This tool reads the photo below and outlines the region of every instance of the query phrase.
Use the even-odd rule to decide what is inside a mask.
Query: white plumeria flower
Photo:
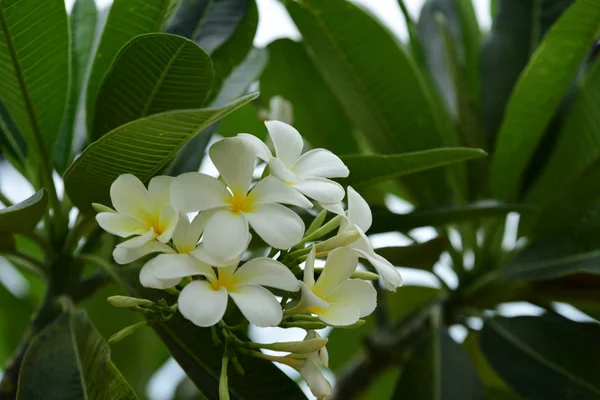
[[[372,226],[372,214],[369,206],[362,196],[349,186],[347,189],[348,205],[346,216],[342,221],[338,234],[351,231],[355,231],[360,234],[360,238],[356,241],[347,246],[356,252],[359,257],[364,258],[374,267],[380,276],[386,289],[391,291],[395,291],[397,287],[402,286],[402,277],[398,271],[388,260],[376,253],[365,233]]]
[[[327,349],[324,345],[321,349],[311,353],[293,353],[287,356],[300,362],[290,364],[298,371],[306,382],[314,396],[320,399],[328,397],[332,391],[332,386],[329,381],[325,378],[320,368],[321,366],[328,367],[328,361],[329,361]],[[309,330],[304,339],[305,341],[321,337],[315,330]]]
[[[203,241],[205,248],[211,253],[224,258],[229,258],[244,251],[248,242],[250,225],[259,236],[269,245],[278,249],[287,249],[300,241],[304,233],[304,223],[296,213],[281,204],[287,204],[307,208],[312,207],[312,203],[299,193],[275,178],[267,177],[250,189],[255,161],[255,155],[244,142],[236,138],[220,140],[210,148],[209,154],[225,183],[211,176],[194,172],[184,174],[174,179],[171,189],[171,201],[177,209],[184,212],[212,211],[205,225]]]
[[[290,312],[302,313],[307,312],[317,315],[319,319],[331,326],[347,326],[356,323],[360,318],[370,315],[376,307],[376,291],[369,283],[358,279],[349,279],[358,266],[358,258],[355,252],[348,248],[339,248],[329,253],[324,269],[315,283],[314,276],[315,248],[314,245],[305,263],[303,282],[301,284],[302,293],[300,301]]]
[[[314,149],[302,154],[304,143],[301,135],[296,129],[289,125],[280,121],[266,121],[265,123],[275,149],[275,157],[263,141],[250,134],[243,134],[237,135],[251,145],[258,157],[269,164],[271,170],[271,174],[308,197],[320,202],[329,203],[335,203],[341,201],[344,196],[344,190],[342,186],[328,178],[348,177],[349,173],[348,169],[338,156],[325,149]]]
[[[250,323],[260,327],[275,326],[281,322],[282,316],[281,305],[275,296],[262,286],[270,287],[292,292],[299,290],[299,282],[286,266],[270,258],[263,257],[250,260],[239,268],[235,265],[217,268],[218,274],[213,268],[197,259],[191,258],[194,262],[186,263],[175,263],[166,268],[157,269],[154,274],[157,278],[163,281],[179,282],[182,278],[199,275],[204,276],[207,280],[195,280],[187,284],[181,292],[178,299],[178,306],[182,315],[196,325],[202,327],[209,327],[221,320],[226,310],[229,296],[231,297],[242,313]]]
[[[96,216],[99,225],[106,231],[114,235],[124,238],[136,236],[120,244],[120,246],[131,248],[139,247],[155,239],[162,243],[167,243],[171,238],[177,224],[179,215],[169,203],[169,189],[173,178],[165,176],[158,176],[150,179],[148,190],[136,176],[129,174],[118,176],[111,186],[110,195],[114,209],[94,203],[95,210],[101,211]]]

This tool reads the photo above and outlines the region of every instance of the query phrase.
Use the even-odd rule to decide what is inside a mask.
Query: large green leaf
[[[34,400],[42,398],[52,400],[110,399],[121,400],[137,399],[133,391],[110,360],[110,350],[108,345],[95,330],[88,320],[84,312],[69,311],[62,314],[58,319],[48,326],[33,339],[24,357],[19,379],[18,400]]]
[[[26,164],[27,149],[27,145],[24,139],[1,99],[0,100],[0,150],[5,157],[22,175],[26,175],[24,168]]]
[[[595,324],[577,323],[556,315],[547,315],[539,317],[521,317],[511,318],[497,317],[486,321],[480,336],[480,346],[489,362],[499,375],[515,390],[527,398],[597,399],[600,395],[600,385],[597,372],[600,368],[600,348],[596,345],[600,334],[600,326]]]
[[[103,78],[109,69],[119,49],[136,36],[147,33],[159,32],[177,4],[175,0],[115,0],[112,5],[97,49],[88,80],[88,84],[86,96],[86,114],[88,133],[91,132],[92,121],[99,89]]]
[[[106,74],[99,89],[93,121],[91,135],[92,140],[96,140],[106,133],[129,122],[150,115],[172,110],[200,108],[206,104],[206,99],[214,83],[214,73],[210,57],[193,42],[182,37],[168,34],[153,33],[138,36],[131,40],[119,51],[110,69]]]
[[[369,186],[377,183],[434,168],[485,156],[488,154],[483,151],[478,149],[466,148],[439,148],[408,153],[389,155],[346,155],[341,158],[350,170],[350,177],[341,180],[344,185],[363,186]]]
[[[55,145],[54,164],[57,170],[61,174],[65,171],[71,161],[73,154],[73,141],[75,126],[77,122],[78,110],[85,79],[92,51],[96,31],[97,17],[97,10],[94,0],[76,0],[70,15],[71,41],[71,65],[70,84],[67,104],[60,134]]]
[[[578,0],[567,10],[551,28],[520,77],[512,94],[496,144],[496,150],[492,163],[492,189],[495,197],[502,199],[514,197],[518,191],[523,173],[543,134],[550,122],[587,52],[599,33],[600,25],[600,8],[595,0]]]
[[[108,133],[87,148],[83,153],[70,167],[65,174],[65,187],[73,204],[85,211],[90,211],[92,202],[109,203],[109,187],[120,174],[131,173],[146,182],[169,161],[181,147],[201,131],[235,109],[255,98],[258,94],[250,94],[220,108],[171,111],[146,117],[123,125]]]
[[[217,96],[213,101],[213,105],[217,106],[227,103],[240,96],[247,93],[250,85],[258,81],[266,65],[269,58],[269,52],[265,49],[257,48],[253,48],[248,54],[246,58],[238,65],[224,81]]]
[[[466,350],[452,339],[447,332],[441,330],[431,333],[425,341],[415,349],[410,359],[404,367],[394,394],[393,400],[409,398],[410,399],[436,400],[447,399],[483,399],[483,388],[473,364]]]
[[[430,91],[430,86],[417,67],[393,35],[365,11],[351,2],[341,0],[323,1],[305,0],[301,2],[285,1],[288,11],[302,35],[313,61],[336,96],[347,115],[362,132],[376,150],[383,153],[396,153],[457,145],[457,137],[438,109],[439,105]],[[456,182],[447,182],[444,171],[434,171],[414,178],[428,184],[412,185],[411,189],[422,202],[430,204],[446,202],[451,199],[454,193],[450,187]],[[378,62],[381,54],[385,54],[385,62]]]
[[[538,209],[530,205],[522,204],[501,203],[493,200],[488,200],[462,206],[443,207],[418,210],[405,214],[395,214],[383,209],[375,209],[373,213],[373,224],[368,233],[378,233],[392,231],[408,231],[415,228],[428,226],[439,227],[466,221],[473,221],[488,218],[504,218],[509,212],[528,213],[534,212]]]
[[[376,252],[396,266],[421,269],[431,271],[443,252],[449,244],[448,238],[444,236],[440,236],[423,243],[419,243],[407,246],[384,247],[376,249]]]
[[[549,28],[566,8],[571,4],[574,0],[495,0],[498,9],[493,14],[494,19],[491,32],[483,43],[481,53],[482,85],[485,89],[482,93],[482,104],[485,127],[490,141],[493,142],[504,116],[504,112],[515,83],[536,47]]]
[[[565,189],[586,171],[591,168],[598,168],[600,159],[598,155],[600,134],[600,116],[598,112],[600,108],[600,64],[596,64],[583,81],[575,102],[566,120],[552,155],[543,173],[527,195],[526,201],[544,206],[550,203],[562,194]]]
[[[45,190],[42,189],[27,199],[15,205],[0,210],[0,231],[7,232],[31,232],[44,214],[46,210],[48,201]]]
[[[169,322],[151,324],[153,328],[187,375],[206,396],[211,399],[218,399],[218,391],[221,362],[224,351],[224,345],[215,346],[212,338],[211,329],[197,327],[177,313]],[[270,362],[250,357],[240,356],[239,360],[245,371],[245,376],[239,376],[232,368],[229,373],[229,389],[233,399],[248,400],[278,399],[301,400],[305,398],[298,386],[280,370]],[[163,292],[145,289],[139,285],[139,274],[137,268],[120,268],[111,270],[113,274],[131,296],[149,298],[155,300],[166,298],[170,303],[177,300]]]
[[[0,97],[28,144],[32,157],[40,157],[44,168],[50,168],[50,160],[55,142],[60,130],[67,99],[69,70],[69,40],[67,16],[63,0],[49,0],[41,2],[34,0],[3,0],[0,5]]]
[[[17,297],[12,293],[0,282],[0,317],[2,321],[11,322],[0,324],[0,365],[4,366],[10,358],[17,347],[22,336],[25,332],[30,323],[31,315],[34,310],[33,305],[25,299]],[[1,262],[5,262],[3,259]]]
[[[505,276],[515,279],[526,280],[541,280],[555,278],[566,275],[584,272],[596,274],[600,274],[600,236],[597,229],[586,229],[581,227],[576,229],[567,229],[549,233],[533,240],[531,244],[503,267],[502,272]]]
[[[320,147],[328,149],[337,154],[350,154],[358,152],[358,145],[353,133],[353,127],[337,99],[317,69],[303,45],[288,39],[279,39],[269,44],[267,48],[269,52],[269,62],[260,80],[261,98],[265,105],[269,104],[269,100],[275,96],[280,96],[289,101],[293,107],[293,124],[314,147]]]

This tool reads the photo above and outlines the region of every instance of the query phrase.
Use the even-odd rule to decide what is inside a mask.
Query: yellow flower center
[[[230,211],[235,214],[246,213],[252,211],[254,205],[252,199],[244,194],[236,193],[234,192],[232,197],[228,198],[227,201],[230,205]]]
[[[221,288],[224,288],[229,292],[233,291],[236,284],[236,282],[233,276],[226,276],[222,274],[219,274],[218,279],[215,281],[211,283],[213,290],[217,291]]]
[[[146,222],[149,228],[152,228],[157,235],[161,235],[163,233],[164,229],[160,222],[159,217],[150,217]]]
[[[180,254],[187,254],[194,250],[195,248],[195,246],[185,244],[187,245],[176,246],[177,248],[177,252]]]

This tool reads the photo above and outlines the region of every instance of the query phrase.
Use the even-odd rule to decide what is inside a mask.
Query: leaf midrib
[[[81,389],[84,396],[84,400],[88,400],[87,386],[85,382],[85,378],[83,375],[83,367],[81,363],[81,360],[78,347],[76,341],[75,334],[75,330],[72,325],[72,320],[70,312],[67,316],[67,324],[69,331],[69,335],[74,352],[79,374]]]
[[[4,5],[0,4],[0,22],[6,41],[7,47],[10,53],[11,61],[13,65],[14,72],[18,82],[24,102],[25,107],[38,149],[39,155],[44,165],[49,165],[48,159],[45,150],[44,140],[38,125],[36,115],[27,88],[23,74],[19,58],[13,43],[11,33],[6,18],[4,9]]]
[[[542,365],[567,378],[581,387],[586,389],[600,396],[600,389],[593,386],[586,381],[570,373],[554,363],[546,359],[532,348],[525,343],[521,341],[509,331],[496,322],[489,319],[488,323],[499,335],[524,353],[529,356]]]

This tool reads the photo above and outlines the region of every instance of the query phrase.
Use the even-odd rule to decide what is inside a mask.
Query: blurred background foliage
[[[353,172],[350,181],[372,203],[378,252],[404,271],[409,282],[394,293],[379,291],[379,308],[359,330],[336,329],[329,336],[330,368],[337,377],[335,399],[600,399],[600,65],[595,61],[600,44],[600,2],[598,0],[491,0],[492,29],[483,32],[470,0],[427,0],[417,19],[412,19],[402,0],[397,1],[409,31],[408,41],[402,42],[367,9],[346,0],[281,0],[302,38],[275,40],[262,49],[253,46],[260,16],[254,0],[115,0],[110,10],[97,8],[93,0],[76,0],[69,16],[69,89],[65,91],[66,113],[51,144],[57,174],[64,175],[75,154],[122,125],[163,111],[221,107],[247,93],[259,90],[258,96],[193,137],[188,135],[177,155],[155,172],[172,175],[199,169],[213,134],[228,137],[244,131],[265,138],[264,124],[278,96],[292,105],[291,121],[312,147],[325,147],[342,156]],[[0,253],[20,269],[3,268],[21,286],[0,285],[0,365],[6,366],[44,296],[45,282],[22,260],[12,260],[5,248],[17,248],[34,260],[43,260],[30,236],[11,229],[0,213]],[[138,331],[133,337],[111,346],[112,360],[141,399],[148,396],[148,381],[169,358],[169,350],[181,364],[191,354],[175,353],[175,345],[164,338],[168,329]],[[22,175],[38,168],[22,116],[10,113],[11,88],[0,83],[0,148],[3,156]],[[134,312],[112,308],[105,300],[108,296],[136,291],[120,276],[120,285],[107,278],[80,305],[104,339],[143,318]],[[174,400],[209,398],[212,386],[189,369],[202,369],[202,363],[186,369],[189,376],[178,385]],[[489,156],[443,167],[437,152],[416,153],[442,147],[470,147],[484,150]],[[89,187],[87,191],[76,185],[87,173],[71,168],[64,179],[71,203],[79,206],[106,189]],[[0,0],[0,20],[5,28],[22,16],[9,12],[19,1]],[[158,92],[144,82],[162,79],[181,84],[180,93]],[[248,380],[239,398],[261,398],[263,389]],[[93,254],[108,261],[113,244],[107,235]],[[529,305],[525,316],[514,316],[506,304]],[[98,274],[98,264],[90,261],[83,268],[84,278]],[[206,337],[187,332],[186,344]],[[161,32],[188,38],[206,53],[198,53],[197,46]],[[390,156],[353,158],[356,154]]]

